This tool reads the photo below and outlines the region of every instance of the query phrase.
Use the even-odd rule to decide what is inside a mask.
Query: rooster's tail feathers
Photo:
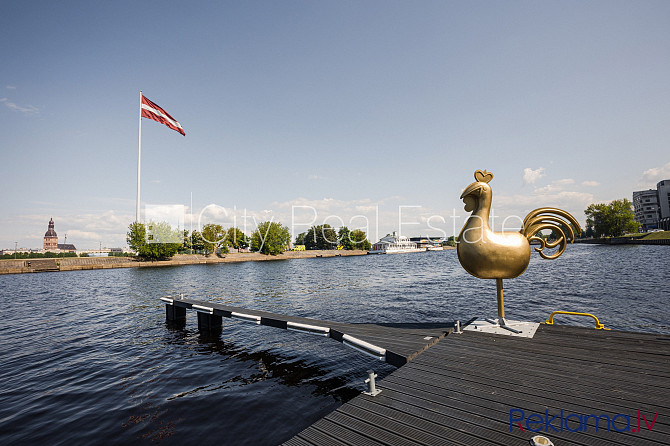
[[[560,256],[566,248],[568,237],[565,236],[567,231],[571,243],[575,238],[575,229],[578,235],[581,234],[581,227],[574,217],[569,213],[560,209],[554,208],[538,208],[528,214],[524,220],[521,232],[530,242],[538,241],[541,246],[534,249],[545,259],[554,259]],[[543,229],[547,229],[551,230],[558,236],[556,240],[552,242],[548,242],[539,237],[534,236]],[[557,251],[550,255],[543,252],[545,248],[553,249],[559,247]]]

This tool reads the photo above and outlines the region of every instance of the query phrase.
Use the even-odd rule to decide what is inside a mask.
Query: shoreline
[[[141,261],[131,257],[77,257],[22,259],[0,259],[0,275],[9,274],[73,271],[103,269],[128,268],[157,267],[203,264],[234,263],[253,261],[274,261],[296,259],[343,257],[367,255],[369,251],[361,250],[307,250],[305,251],[288,251],[274,256],[257,253],[241,252],[228,253],[221,257],[214,255],[184,254],[177,254],[169,260],[155,261]],[[457,249],[454,247],[445,247],[444,250]]]
[[[575,239],[574,243],[588,244],[609,245],[670,245],[670,239],[638,239],[634,237],[613,237],[611,238],[602,238],[580,239]]]
[[[127,268],[157,267],[202,264],[235,263],[251,261],[272,261],[307,258],[322,258],[367,255],[367,251],[361,250],[313,250],[311,251],[288,251],[275,256],[256,253],[228,253],[221,257],[215,255],[181,254],[176,255],[169,260],[157,261],[140,261],[130,257],[75,257],[40,259],[10,259],[0,260],[0,274],[19,274],[26,273],[72,271],[100,269]]]

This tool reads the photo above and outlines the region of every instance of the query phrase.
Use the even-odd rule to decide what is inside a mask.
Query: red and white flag
[[[142,94],[141,101],[141,117],[151,119],[161,123],[178,132],[185,136],[185,133],[180,124],[163,109],[151,101]]]

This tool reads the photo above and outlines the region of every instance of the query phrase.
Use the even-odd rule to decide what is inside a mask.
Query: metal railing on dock
[[[190,299],[181,295],[160,298],[166,305],[166,320],[174,322],[185,322],[187,309],[194,309],[197,313],[199,330],[217,331],[222,329],[223,318],[227,318],[299,332],[318,335],[331,338],[357,351],[398,367],[408,362],[444,337],[452,328],[453,324],[447,323],[436,328],[434,323],[429,326],[412,328],[392,327],[375,324],[352,324],[289,316]]]

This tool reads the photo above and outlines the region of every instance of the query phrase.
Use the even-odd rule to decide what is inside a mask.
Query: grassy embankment
[[[653,240],[670,239],[670,231],[664,231],[660,232],[643,233],[627,234],[622,237],[630,237],[642,240]]]

